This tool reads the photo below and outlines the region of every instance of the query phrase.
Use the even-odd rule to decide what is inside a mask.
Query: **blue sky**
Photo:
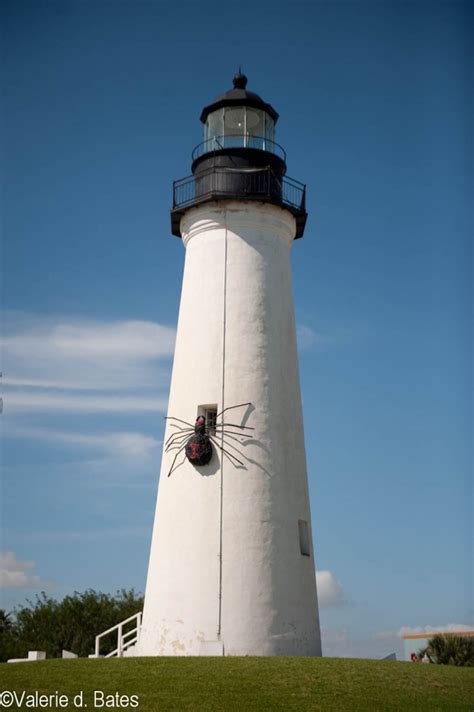
[[[472,7],[462,2],[332,2],[254,3],[74,2],[14,2],[1,4],[4,54],[2,143],[3,189],[3,463],[1,525],[2,606],[10,609],[43,588],[57,598],[73,590],[144,589],[184,256],[181,242],[170,234],[171,181],[190,174],[190,151],[201,139],[200,109],[229,87],[239,63],[249,78],[249,87],[280,112],[276,139],[287,150],[289,175],[307,184],[309,217],[304,238],[294,245],[292,259],[314,536],[320,580],[323,645],[325,654],[380,656],[399,649],[399,629],[472,623],[472,546],[471,395],[472,331],[471,272],[472,111],[470,78]]]

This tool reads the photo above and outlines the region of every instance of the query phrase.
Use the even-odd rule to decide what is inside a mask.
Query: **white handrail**
[[[139,612],[101,633],[96,636],[95,641],[95,657],[100,657],[100,639],[117,630],[117,647],[110,653],[104,657],[122,657],[125,650],[134,644],[138,642],[140,634],[142,614],[142,612]],[[125,633],[123,633],[123,627],[136,619],[136,626]],[[125,640],[131,635],[135,635],[135,637],[130,640]]]

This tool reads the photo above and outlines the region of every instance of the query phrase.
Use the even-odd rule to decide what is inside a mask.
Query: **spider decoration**
[[[168,478],[175,469],[183,463],[185,458],[195,466],[204,466],[210,462],[213,453],[212,442],[233,464],[244,466],[244,463],[218,441],[217,436],[226,444],[227,448],[231,448],[239,452],[235,446],[230,443],[229,439],[238,442],[242,442],[238,439],[247,436],[243,431],[254,430],[254,428],[233,423],[218,422],[218,418],[230,410],[252,405],[250,402],[228,407],[216,414],[216,423],[211,426],[206,423],[206,418],[202,415],[198,416],[194,425],[175,417],[168,416],[165,420],[176,421],[169,424],[179,429],[170,435],[165,444],[165,452],[177,449],[168,474]],[[186,457],[176,465],[176,461],[179,455],[184,449]],[[182,423],[185,427],[176,423]],[[228,428],[237,428],[233,430]]]

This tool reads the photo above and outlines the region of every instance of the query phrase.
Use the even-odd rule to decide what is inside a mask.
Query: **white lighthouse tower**
[[[182,239],[186,252],[177,337],[164,448],[138,655],[321,655],[321,645],[312,540],[289,254],[294,239],[302,237],[306,219],[304,185],[286,177],[286,152],[273,139],[278,113],[257,95],[246,90],[247,78],[239,72],[234,78],[234,88],[203,109],[204,141],[193,151],[192,176],[175,182],[171,231]]]

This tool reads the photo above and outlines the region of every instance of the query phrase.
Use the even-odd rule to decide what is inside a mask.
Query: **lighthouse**
[[[286,176],[286,151],[274,141],[278,113],[256,93],[247,90],[247,78],[240,72],[233,78],[233,87],[202,110],[203,140],[192,152],[192,176],[173,182],[172,233],[181,239],[185,250],[185,264],[165,435],[141,631],[136,655],[321,655],[320,634],[290,266],[290,250],[295,239],[302,238],[306,222],[305,185]]]

